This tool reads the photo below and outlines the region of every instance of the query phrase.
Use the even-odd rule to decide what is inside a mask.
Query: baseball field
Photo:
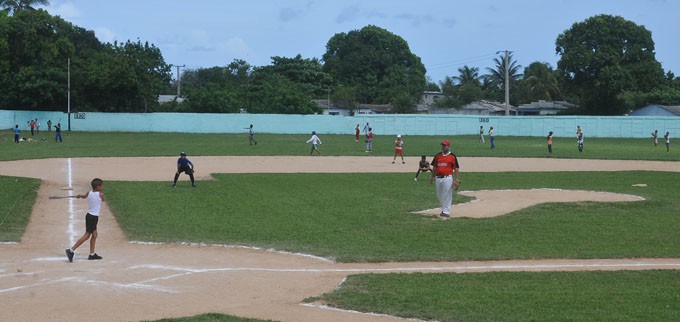
[[[8,145],[0,163],[0,206],[4,211],[0,232],[2,259],[0,266],[1,320],[92,320],[87,307],[96,307],[99,320],[141,320],[193,316],[180,321],[256,321],[234,316],[277,321],[389,321],[404,318],[445,321],[608,320],[680,320],[680,216],[678,154],[640,139],[588,139],[584,153],[578,153],[574,138],[555,138],[553,155],[548,157],[544,138],[498,137],[493,151],[472,136],[451,138],[454,152],[460,156],[463,184],[454,200],[453,219],[443,220],[430,213],[439,206],[426,174],[413,181],[419,154],[434,155],[442,137],[405,137],[406,164],[392,164],[392,137],[377,137],[371,155],[349,136],[320,135],[322,157],[308,157],[307,135],[257,135],[258,146],[250,146],[244,135],[131,133],[75,133],[64,136],[64,144],[39,141]],[[97,251],[105,260],[87,261],[84,247],[69,264],[62,251],[83,233],[84,201],[48,198],[86,192],[93,177],[103,177],[108,200],[101,216]],[[174,190],[171,185],[178,151],[187,151],[197,170],[197,188],[192,188],[185,175]]]

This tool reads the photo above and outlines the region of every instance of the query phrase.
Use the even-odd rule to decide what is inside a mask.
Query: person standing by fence
[[[493,149],[495,148],[495,138],[494,127],[492,126],[491,125],[489,130],[490,144],[490,148]]]

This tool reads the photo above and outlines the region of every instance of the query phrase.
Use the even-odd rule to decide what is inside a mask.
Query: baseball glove
[[[455,179],[452,185],[452,188],[456,191],[458,191],[459,187],[461,183],[460,179]]]

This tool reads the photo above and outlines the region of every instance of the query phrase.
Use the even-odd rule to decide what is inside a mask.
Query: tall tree
[[[542,100],[552,101],[558,99],[560,91],[555,73],[550,64],[542,62],[534,62],[524,69],[523,78],[519,83],[519,103],[527,103]]]
[[[505,74],[506,68],[505,59],[503,55],[500,56],[493,59],[495,68],[486,68],[488,72],[487,77],[491,83],[499,89],[504,89],[505,83]],[[513,57],[511,52],[508,56],[508,75],[511,85],[522,77],[522,74],[518,72],[522,68]]]
[[[651,32],[644,27],[618,16],[598,15],[576,23],[557,37],[556,44],[556,53],[561,56],[557,66],[563,91],[578,99],[583,112],[588,114],[603,115],[619,115],[628,111],[626,106],[619,96],[626,91],[632,92],[636,91],[647,92],[658,87],[664,82],[664,75],[660,63],[656,60]]]
[[[467,84],[481,85],[480,81],[482,78],[479,74],[479,67],[470,67],[466,65],[458,69],[459,75],[452,78],[457,81],[461,85],[469,85]]]
[[[0,0],[0,7],[5,8],[3,9],[9,13],[15,14],[22,10],[35,10],[34,6],[41,5],[45,6],[49,6],[49,0]]]
[[[425,75],[425,68],[419,57],[412,53],[406,41],[402,38],[384,29],[370,25],[358,30],[335,34],[328,42],[326,46],[326,52],[323,56],[324,70],[336,81],[337,85],[355,87],[357,91],[357,99],[363,103],[369,103],[382,104],[391,102],[401,94],[405,93],[415,101],[419,99],[426,84]],[[400,102],[406,101],[400,98]]]

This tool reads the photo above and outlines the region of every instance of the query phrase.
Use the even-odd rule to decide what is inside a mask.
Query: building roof
[[[521,111],[526,110],[566,110],[578,108],[578,105],[564,101],[550,101],[540,100],[536,102],[532,102],[528,104],[523,104],[517,107],[517,110]]]
[[[638,109],[628,114],[631,116],[680,116],[680,105],[671,106],[669,105],[650,104],[644,107]]]
[[[482,100],[479,101],[476,101],[465,105],[461,107],[461,109],[476,110],[487,110],[490,112],[505,112],[505,103]],[[515,111],[516,109],[514,106],[510,105],[509,108],[510,111]]]
[[[158,102],[161,104],[168,103],[174,101],[175,99],[180,103],[184,101],[184,98],[180,97],[178,97],[175,95],[159,95],[158,98]]]
[[[665,105],[658,105],[662,108],[676,115],[680,116],[680,105],[671,106]]]
[[[364,110],[369,109],[377,113],[387,113],[391,112],[392,108],[392,104],[358,104],[355,110]],[[337,109],[344,109],[349,110],[349,108],[342,107],[333,105],[332,100],[330,103],[330,107],[328,100],[321,99],[317,99],[312,102],[316,103],[319,108],[326,109],[332,108]]]

